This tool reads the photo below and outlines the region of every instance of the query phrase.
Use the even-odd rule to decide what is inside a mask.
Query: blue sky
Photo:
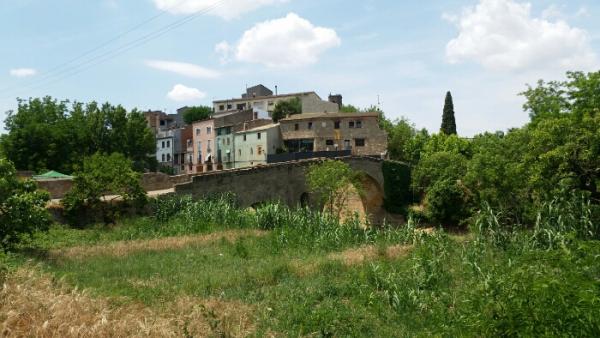
[[[524,124],[528,117],[521,107],[523,99],[516,94],[538,79],[562,79],[566,70],[598,70],[600,63],[600,3],[592,0],[523,1],[519,0],[352,1],[344,0],[66,0],[3,0],[0,6],[0,40],[3,46],[0,61],[0,119],[4,121],[5,111],[16,108],[16,97],[38,97],[48,95],[61,99],[109,102],[130,108],[174,110],[184,105],[209,104],[212,100],[238,96],[247,86],[261,83],[272,88],[277,84],[280,93],[314,90],[325,99],[329,93],[342,93],[345,102],[363,107],[376,104],[379,96],[381,107],[390,118],[405,117],[420,127],[436,132],[439,128],[445,91],[452,90],[459,133],[468,136],[484,131],[502,130]],[[156,37],[156,32],[195,13],[193,19]],[[97,48],[86,56],[81,54]]]

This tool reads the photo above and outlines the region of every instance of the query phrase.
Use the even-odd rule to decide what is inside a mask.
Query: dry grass
[[[81,259],[92,256],[105,255],[118,257],[122,257],[136,252],[145,251],[161,251],[175,249],[181,249],[186,247],[204,245],[216,242],[223,239],[232,242],[242,237],[253,236],[264,236],[267,232],[253,229],[251,230],[233,230],[213,233],[205,235],[170,237],[147,240],[119,241],[101,245],[89,246],[79,246],[63,249],[51,250],[49,253],[49,258],[54,259],[64,258],[73,259]]]
[[[382,257],[388,259],[394,259],[405,256],[408,254],[412,246],[408,245],[396,245],[383,248],[379,248],[372,245],[368,245],[357,248],[353,248],[340,252],[328,254],[328,258],[332,260],[337,260],[348,266],[361,264],[367,261],[373,260],[379,257]]]
[[[168,337],[191,336],[197,337],[216,336],[226,336],[241,337],[251,335],[255,330],[251,314],[255,311],[250,306],[242,303],[212,299],[205,300],[189,297],[182,297],[157,309],[149,308],[139,304],[115,306],[107,298],[93,298],[87,292],[69,288],[64,283],[55,281],[34,269],[22,268],[8,276],[0,292],[0,335],[4,337]]]
[[[325,257],[308,260],[300,259],[295,259],[291,261],[289,265],[296,274],[301,277],[307,277],[317,272],[322,265],[328,261],[339,261],[348,266],[356,265],[379,258],[391,259],[395,259],[406,256],[413,247],[410,245],[395,245],[381,248],[371,245],[353,248],[338,252],[330,253]]]

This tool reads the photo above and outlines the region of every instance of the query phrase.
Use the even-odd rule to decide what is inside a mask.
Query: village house
[[[281,136],[279,124],[270,123],[265,125],[243,130],[236,133],[234,138],[235,150],[234,167],[239,168],[267,164],[267,155],[274,154],[281,145]]]
[[[216,113],[240,110],[251,109],[259,113],[258,118],[269,118],[277,103],[281,101],[289,100],[296,98],[300,99],[303,113],[314,112],[338,112],[340,106],[337,102],[333,102],[322,100],[314,91],[285,94],[275,94],[269,89],[262,84],[246,89],[246,93],[242,94],[240,98],[234,98],[230,99],[213,101],[213,108]]]
[[[234,126],[240,123],[255,120],[257,116],[252,110],[245,110],[220,113],[216,113],[212,118],[196,122],[192,125],[192,129],[193,141],[192,139],[193,150],[192,167],[189,173],[196,173],[222,169],[224,160],[228,161],[232,155],[227,158],[227,149],[231,155],[233,148],[232,142],[233,138],[232,132]]]
[[[379,126],[379,113],[375,112],[365,113],[307,113],[292,115],[279,121],[284,146],[288,152],[309,152],[332,151],[348,151],[353,155],[378,156],[385,156],[387,151],[387,134]]]

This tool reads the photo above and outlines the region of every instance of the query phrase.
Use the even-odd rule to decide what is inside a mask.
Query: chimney
[[[340,94],[336,94],[334,95],[330,94],[328,98],[329,102],[336,103],[341,110],[343,103],[342,99],[342,95]]]
[[[275,96],[279,95],[278,94],[278,87],[279,86],[275,85]]]

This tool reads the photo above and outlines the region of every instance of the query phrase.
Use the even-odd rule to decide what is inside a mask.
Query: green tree
[[[21,239],[23,235],[31,235],[33,232],[47,229],[51,223],[50,217],[45,207],[49,197],[49,193],[37,191],[35,183],[31,181],[19,181],[16,176],[16,172],[13,164],[4,158],[0,158],[0,248],[5,250],[10,249]]]
[[[587,73],[579,72],[567,72],[567,81],[554,81],[546,82],[539,80],[536,87],[528,86],[528,89],[520,94],[527,99],[523,106],[524,110],[529,112],[531,120],[535,124],[539,119],[557,117],[563,114],[573,114],[580,118],[585,114],[597,115],[600,110],[600,71]]]
[[[447,135],[457,134],[456,127],[454,108],[453,101],[450,91],[448,91],[446,95],[445,100],[443,111],[442,122],[440,131]]]
[[[191,107],[186,109],[183,114],[183,119],[186,124],[191,124],[194,122],[210,118],[212,116],[213,112],[212,108],[207,106],[197,106]]]
[[[5,122],[8,133],[0,139],[0,149],[17,168],[27,170],[40,171],[51,169],[67,173],[72,173],[76,166],[81,165],[83,158],[98,152],[112,153],[119,152],[134,161],[138,170],[148,168],[152,158],[147,155],[155,152],[154,135],[147,125],[143,114],[136,110],[128,112],[122,107],[108,104],[99,105],[94,102],[87,104],[76,102],[72,104],[67,101],[58,101],[49,97],[40,99],[18,100],[18,108],[16,112],[10,111]]]
[[[146,194],[140,183],[141,175],[133,169],[133,162],[118,152],[108,155],[97,153],[84,159],[82,168],[75,173],[74,185],[62,201],[67,216],[72,223],[78,222],[80,218],[85,217],[86,212],[90,212],[93,218],[100,216],[105,224],[115,223],[117,210],[112,202],[116,199],[123,201],[126,205],[142,205],[146,200]]]
[[[289,115],[300,114],[302,113],[302,104],[301,100],[297,97],[289,100],[280,101],[276,104],[272,113],[272,118],[274,122],[278,122],[279,120],[284,118]]]
[[[388,126],[386,131],[388,134],[388,152],[391,160],[395,160],[409,162],[411,161],[410,150],[411,141],[416,135],[415,127],[405,118],[396,120]]]
[[[360,112],[360,109],[354,106],[349,104],[350,105],[342,105],[341,109],[340,107],[340,112],[347,113],[356,113]]]
[[[362,192],[361,173],[353,170],[349,165],[344,162],[335,160],[325,160],[324,162],[311,165],[306,174],[307,181],[310,191],[317,196],[318,200],[325,208],[339,219],[353,191],[357,191],[360,195]]]
[[[447,151],[441,151],[425,155],[413,170],[412,175],[412,186],[414,191],[420,194],[426,194],[429,188],[439,181],[446,180],[456,181],[461,180],[467,171],[467,165],[468,161],[466,157],[461,154]]]

